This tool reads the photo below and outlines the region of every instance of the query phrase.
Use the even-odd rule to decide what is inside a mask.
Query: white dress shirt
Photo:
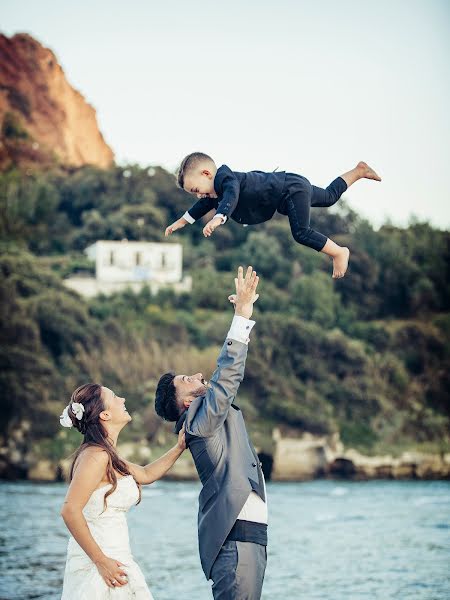
[[[232,321],[227,337],[228,338],[248,344],[249,340],[249,336],[252,329],[256,322],[246,318],[238,315],[235,315]]]
[[[188,211],[187,211],[183,214],[182,218],[184,218],[189,224],[193,224],[195,221],[195,219],[190,215]],[[227,218],[227,216],[220,213],[217,213],[213,216],[216,217],[221,217],[222,219],[222,224],[224,224],[226,222]]]
[[[267,524],[268,520],[267,500],[267,496],[264,476],[262,476],[266,501],[265,503],[256,492],[251,491],[237,519],[250,521]],[[227,336],[228,338],[248,344],[249,340],[249,335],[255,323],[256,322],[235,314]]]
[[[193,224],[195,221],[195,219],[190,215],[188,211],[187,211],[183,214],[182,218],[184,218],[189,224]]]

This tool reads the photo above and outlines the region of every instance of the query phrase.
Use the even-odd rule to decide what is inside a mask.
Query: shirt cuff
[[[190,215],[188,211],[186,211],[182,217],[183,218],[187,221],[189,222],[187,223],[193,224],[195,221],[195,219]]]
[[[232,339],[243,343],[248,344],[249,340],[249,336],[252,329],[255,324],[255,321],[247,319],[241,316],[234,316],[234,317],[228,333],[227,337]]]
[[[222,214],[223,213],[217,213],[216,212],[215,217],[221,217],[222,219],[222,224],[224,224],[227,220],[227,216]]]

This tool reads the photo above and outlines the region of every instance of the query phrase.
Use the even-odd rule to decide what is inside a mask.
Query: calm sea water
[[[268,493],[270,518],[268,560],[263,596],[267,600],[303,599],[340,600],[378,599],[427,600],[450,599],[450,482],[348,482],[316,481],[290,484],[268,483]],[[59,515],[66,488],[65,484],[0,483],[0,504],[2,511],[0,538],[0,596],[1,600],[54,599],[60,598],[68,533]],[[130,535],[135,558],[142,568],[156,600],[210,600],[210,588],[201,571],[197,550],[196,517],[199,483],[159,482],[144,489],[142,503],[129,512]]]

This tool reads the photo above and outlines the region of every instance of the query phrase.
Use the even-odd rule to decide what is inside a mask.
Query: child
[[[293,173],[252,171],[245,173],[232,171],[225,165],[217,168],[212,158],[200,152],[195,152],[184,158],[178,171],[177,182],[179,187],[194,195],[199,199],[184,215],[164,230],[166,237],[189,223],[193,223],[215,207],[216,213],[203,229],[203,234],[208,237],[229,218],[244,225],[257,224],[271,219],[275,211],[288,216],[293,237],[297,242],[329,255],[333,260],[333,278],[340,278],[344,276],[348,266],[350,252],[347,247],[341,247],[324,235],[310,228],[310,207],[329,207],[336,203],[347,188],[361,178],[382,180],[365,162],[359,162],[356,167],[336,179],[325,189],[314,186],[304,177]]]

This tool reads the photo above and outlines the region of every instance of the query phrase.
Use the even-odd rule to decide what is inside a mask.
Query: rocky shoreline
[[[383,479],[450,479],[450,453],[440,455],[409,451],[402,453],[398,458],[391,455],[373,456],[367,456],[351,448],[345,449],[337,434],[330,436],[316,436],[306,433],[299,437],[283,437],[275,430],[276,446],[272,476],[273,481],[301,481],[323,477],[330,478],[356,480]]]
[[[387,455],[377,456],[365,455],[352,448],[344,448],[338,434],[327,436],[319,436],[308,433],[299,434],[293,430],[282,432],[279,428],[275,428],[272,433],[271,450],[257,448],[264,472],[267,480],[278,481],[304,481],[322,478],[354,480],[388,479],[399,480],[427,480],[450,479],[450,453],[435,454],[412,451],[405,452],[398,456]],[[26,447],[26,429],[17,431],[7,444],[0,447],[0,479],[55,482],[67,480],[71,459],[55,461],[40,457]],[[144,440],[142,444],[126,443],[119,445],[120,454],[125,458],[143,464],[156,459],[163,451],[161,444],[151,450]],[[180,480],[198,480],[197,474],[190,454],[186,452],[168,474],[167,479]]]

